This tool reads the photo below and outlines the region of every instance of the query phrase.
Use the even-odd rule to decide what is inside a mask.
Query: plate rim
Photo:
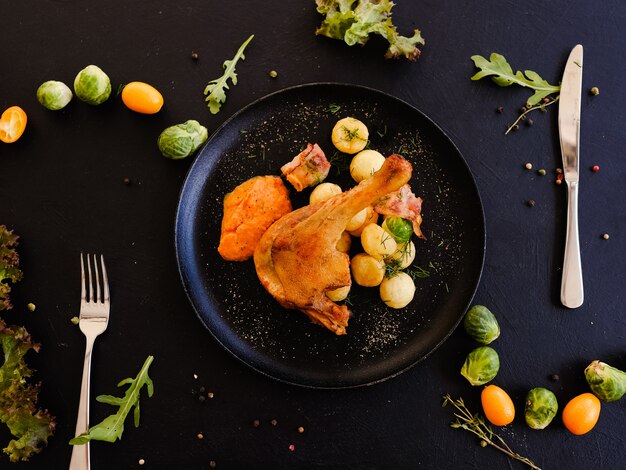
[[[279,382],[299,387],[330,390],[358,388],[377,384],[394,378],[402,374],[427,358],[440,348],[454,332],[462,320],[464,314],[460,314],[448,332],[428,351],[405,366],[382,377],[360,383],[333,385],[325,385],[299,382],[274,375],[263,369],[252,364],[237,354],[206,324],[195,303],[182,266],[181,257],[180,222],[182,215],[181,202],[190,182],[191,177],[204,151],[220,133],[241,115],[263,102],[283,93],[294,92],[300,89],[328,86],[333,87],[343,87],[380,95],[389,100],[399,102],[418,114],[438,131],[458,155],[470,178],[471,184],[476,193],[478,206],[480,210],[480,236],[481,246],[480,265],[465,306],[465,311],[469,307],[476,294],[482,278],[486,253],[487,237],[485,212],[479,187],[468,163],[456,144],[438,123],[418,108],[405,100],[389,93],[369,86],[341,82],[322,81],[298,84],[279,89],[255,99],[244,106],[230,116],[211,134],[207,140],[197,152],[192,163],[186,173],[178,195],[175,217],[174,236],[174,244],[177,268],[183,289],[193,310],[203,326],[224,350],[230,355],[254,371]]]

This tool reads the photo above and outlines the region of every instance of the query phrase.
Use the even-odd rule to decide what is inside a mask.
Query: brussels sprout
[[[207,140],[208,134],[207,128],[199,124],[199,122],[194,120],[189,120],[184,123],[175,125],[167,128],[161,133],[158,139],[158,145],[159,149],[164,156],[171,159],[181,159],[191,155]]]
[[[36,94],[38,101],[46,108],[50,110],[59,110],[63,108],[72,100],[73,96],[71,89],[65,84],[59,81],[50,80],[45,82],[41,85],[39,87]]]
[[[595,360],[587,366],[584,372],[587,381],[591,389],[596,396],[601,399],[608,402],[620,399],[626,392],[626,373],[600,361]]]
[[[558,408],[558,403],[556,397],[553,392],[547,389],[539,387],[531,389],[526,396],[525,413],[525,422],[533,429],[543,429],[548,426],[556,415]]]
[[[476,341],[482,344],[489,344],[500,336],[500,329],[497,320],[491,311],[487,308],[481,305],[473,305],[466,314],[463,325],[467,333]]]
[[[469,353],[464,363],[460,373],[474,386],[482,385],[494,379],[499,370],[500,363],[498,354],[495,350],[488,346],[483,346],[475,349]]]
[[[396,216],[392,216],[385,219],[382,225],[385,230],[393,237],[396,242],[401,243],[405,243],[409,241],[413,233],[413,227],[410,221]]]
[[[111,91],[111,83],[109,78],[106,73],[97,66],[93,65],[89,65],[78,73],[74,82],[74,92],[79,99],[91,105],[99,105],[109,98]]]

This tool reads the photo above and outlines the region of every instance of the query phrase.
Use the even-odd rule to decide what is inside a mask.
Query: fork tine
[[[100,285],[98,263],[97,257],[95,254],[93,255],[94,261],[95,285],[95,294],[94,301],[97,302],[101,302],[102,298],[100,289]]]
[[[87,301],[90,302],[94,301],[93,300],[93,285],[92,272],[91,265],[90,256],[91,255],[87,254],[87,260],[88,282],[88,297]]]
[[[86,301],[86,281],[85,277],[84,264],[83,254],[82,251],[80,255],[81,273],[81,303]]]
[[[104,303],[108,303],[109,301],[109,290],[108,279],[104,261],[104,258],[102,254],[101,257],[101,269],[102,273],[103,289],[103,299]]]

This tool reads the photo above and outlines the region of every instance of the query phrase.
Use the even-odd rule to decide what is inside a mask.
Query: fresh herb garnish
[[[134,407],[134,423],[135,427],[139,427],[140,411],[139,402],[140,392],[145,384],[149,398],[153,395],[153,383],[148,374],[148,370],[154,358],[153,356],[148,356],[139,372],[135,378],[127,378],[118,383],[118,387],[125,385],[130,385],[122,398],[109,395],[101,395],[95,398],[99,402],[119,407],[118,411],[114,414],[109,416],[99,423],[91,427],[87,432],[75,437],[68,442],[72,445],[81,445],[86,443],[91,440],[99,440],[109,442],[115,442],[116,439],[121,439],[124,428],[124,422],[127,416]]]
[[[340,105],[334,103],[330,103],[328,107],[328,112],[331,114],[335,114],[340,111],[341,107]]]
[[[527,458],[520,455],[514,452],[499,435],[495,434],[491,428],[479,414],[472,414],[466,406],[462,398],[453,400],[449,394],[445,394],[442,406],[451,405],[457,410],[454,413],[456,420],[449,425],[456,429],[463,429],[472,433],[481,439],[481,445],[485,446],[489,445],[504,453],[508,456],[525,464],[535,470],[542,470],[537,465]]]
[[[511,66],[503,56],[497,53],[491,53],[489,60],[479,55],[471,56],[471,59],[480,71],[472,76],[470,80],[479,80],[485,77],[489,77],[499,86],[506,87],[514,84],[534,90],[533,94],[528,98],[522,112],[515,122],[508,128],[505,134],[508,134],[511,130],[516,129],[520,120],[524,120],[529,112],[539,109],[545,112],[545,108],[559,100],[560,85],[551,85],[537,73],[531,70],[519,71],[514,72]]]
[[[478,80],[487,76],[491,76],[492,80],[500,86],[505,87],[514,84],[533,89],[534,93],[527,99],[527,105],[533,106],[538,104],[546,97],[552,94],[558,95],[560,91],[560,86],[550,84],[537,73],[533,71],[529,70],[513,72],[512,68],[503,55],[492,53],[489,60],[479,55],[474,55],[471,58],[477,68],[482,69],[470,78],[473,80]]]
[[[348,171],[350,164],[349,160],[345,154],[337,151],[330,157],[329,161],[331,168],[335,169],[338,175],[340,175],[342,171]]]
[[[226,89],[229,89],[228,80],[230,78],[232,84],[237,85],[237,75],[235,71],[236,64],[240,59],[245,61],[244,51],[246,47],[254,37],[252,34],[240,47],[233,59],[227,60],[223,63],[224,73],[220,78],[210,81],[204,91],[210,112],[214,114],[218,113],[222,104],[226,99]]]

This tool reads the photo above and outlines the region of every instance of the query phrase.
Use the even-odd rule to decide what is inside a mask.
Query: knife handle
[[[560,297],[563,305],[569,308],[576,308],[582,305],[584,298],[584,294],[582,272],[578,227],[578,181],[567,182],[567,221],[563,271]]]

